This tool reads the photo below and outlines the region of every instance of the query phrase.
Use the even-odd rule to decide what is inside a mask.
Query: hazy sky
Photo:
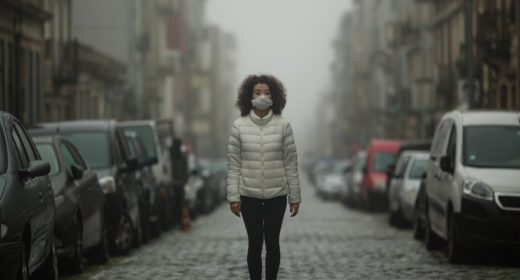
[[[312,143],[306,133],[314,124],[317,112],[316,105],[322,92],[327,89],[330,79],[330,67],[333,57],[332,41],[337,35],[341,16],[350,6],[350,0],[263,0],[259,1],[245,0],[207,0],[207,22],[217,24],[222,30],[231,32],[236,36],[238,43],[238,84],[247,74],[270,73],[281,79],[288,91],[288,103],[283,115],[292,123],[298,147],[307,149]]]

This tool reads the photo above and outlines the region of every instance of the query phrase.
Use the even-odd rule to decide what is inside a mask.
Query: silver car
[[[352,207],[356,207],[360,205],[361,187],[360,187],[363,176],[363,170],[366,164],[366,151],[362,150],[357,153],[353,161],[352,170],[348,173],[347,178],[347,190],[344,195],[343,200],[348,206]]]
[[[426,170],[430,153],[421,151],[407,151],[402,153],[397,162],[394,174],[389,190],[389,222],[393,225],[408,225],[413,221],[415,202],[419,188],[421,179]]]

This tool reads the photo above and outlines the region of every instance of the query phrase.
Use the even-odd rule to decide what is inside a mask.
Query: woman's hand
[[[299,203],[290,203],[290,207],[291,217],[293,217],[297,215],[299,210]]]
[[[231,203],[230,204],[230,208],[232,213],[239,217],[240,217],[240,202],[233,202]]]

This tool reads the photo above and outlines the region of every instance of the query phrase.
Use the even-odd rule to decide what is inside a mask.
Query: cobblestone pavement
[[[412,239],[410,230],[389,228],[384,214],[370,214],[348,209],[336,202],[324,202],[314,196],[314,191],[306,180],[302,178],[303,203],[300,214],[294,218],[290,218],[288,212],[284,222],[281,239],[282,260],[278,279],[479,279],[520,279],[520,268],[517,261],[511,261],[512,257],[497,261],[494,256],[491,261],[483,259],[466,265],[450,265],[442,252],[428,253],[422,244]],[[106,266],[91,266],[81,275],[64,277],[71,280],[100,279],[248,279],[246,262],[247,238],[242,220],[229,213],[227,205],[223,205],[211,214],[201,217],[194,222],[192,232],[183,233],[176,230],[166,233],[125,257],[113,258]]]

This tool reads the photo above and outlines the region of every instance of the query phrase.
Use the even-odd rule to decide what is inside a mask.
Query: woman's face
[[[260,84],[256,84],[253,89],[253,93],[252,97],[253,99],[258,97],[262,95],[264,95],[269,98],[271,99],[271,95],[270,90],[268,85],[264,83],[258,83]]]

